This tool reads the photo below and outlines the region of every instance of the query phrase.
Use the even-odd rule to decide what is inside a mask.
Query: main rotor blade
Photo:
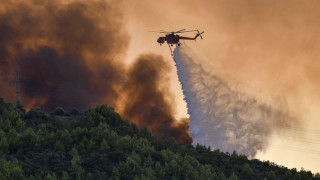
[[[159,31],[162,33],[171,33],[171,31],[161,30]]]
[[[198,30],[190,30],[188,31],[183,31],[179,32],[181,31],[177,32],[175,33],[180,33],[193,32]]]
[[[190,30],[182,29],[180,30],[175,32],[171,31],[173,32],[169,31],[171,32],[162,30],[158,31],[148,31],[150,32],[161,33],[172,34],[179,33],[194,32],[198,30]]]
[[[170,33],[172,32],[160,31],[147,31],[149,32],[162,33]]]
[[[181,30],[174,32],[177,33],[181,33],[179,32],[183,31],[187,29],[181,29]]]

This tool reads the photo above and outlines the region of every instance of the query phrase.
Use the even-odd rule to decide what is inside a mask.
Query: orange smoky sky
[[[320,47],[319,35],[320,1],[314,0],[303,1],[293,0],[262,0],[258,1],[246,0],[187,0],[183,1],[173,0],[133,0],[127,1],[105,0],[58,0],[54,1],[36,0],[25,1],[19,0],[0,1],[0,94],[8,101],[14,101],[14,67],[18,61],[20,69],[23,103],[28,107],[39,105],[50,111],[58,105],[68,107],[74,106],[75,102],[82,109],[93,107],[97,104],[105,103],[115,106],[125,117],[129,117],[140,125],[146,125],[160,136],[166,133],[185,142],[191,141],[188,131],[186,106],[169,49],[165,46],[160,46],[155,42],[160,34],[150,33],[149,30],[164,30],[173,31],[185,28],[204,30],[204,40],[184,42],[196,52],[200,64],[209,71],[213,71],[228,82],[231,88],[245,93],[292,116],[295,121],[289,122],[291,128],[285,128],[270,135],[270,143],[266,152],[258,152],[257,158],[268,160],[291,167],[310,169],[315,172],[320,171],[318,163],[320,159],[319,146],[316,142],[320,140],[320,109],[320,63],[318,59]],[[156,82],[150,82],[151,88],[136,85],[146,83],[140,76],[153,77]],[[156,117],[148,112],[160,107],[154,111],[161,114],[158,123],[151,123],[146,120]],[[144,116],[134,112],[135,105],[142,105]],[[159,131],[163,126],[162,122],[168,124],[169,129]],[[155,71],[145,71],[141,66],[149,67]],[[127,97],[138,97],[135,101],[130,101]],[[191,33],[184,36],[195,36]]]
[[[286,129],[271,137],[271,143],[267,151],[257,155],[258,158],[267,159],[292,167],[302,167],[316,171],[320,171],[318,164],[320,157],[319,153],[305,153],[297,151],[304,149],[316,151],[320,149],[315,142],[320,140],[320,118],[320,63],[319,59],[320,45],[320,25],[318,21],[320,17],[320,2],[316,0],[305,1],[299,0],[286,0],[282,1],[270,0],[253,1],[249,0],[201,0],[197,1],[191,0],[182,1],[174,0],[155,1],[145,0],[133,0],[124,3],[126,25],[132,38],[127,53],[128,61],[141,52],[154,52],[164,54],[166,58],[171,59],[168,47],[157,45],[156,40],[161,34],[149,33],[150,30],[162,30],[175,31],[183,28],[205,30],[204,39],[196,42],[184,42],[196,52],[205,68],[213,70],[230,81],[230,85],[237,90],[245,92],[255,97],[259,100],[274,106],[294,117],[295,121],[291,122],[291,126],[296,128]],[[178,116],[186,116],[185,104],[182,93],[176,89],[181,88],[177,80],[176,74],[172,73],[172,88],[175,92],[178,103]],[[311,143],[299,142],[299,138],[304,140],[311,140]],[[183,35],[195,36],[193,33]],[[290,139],[283,139],[284,135]],[[278,147],[282,145],[288,148]]]

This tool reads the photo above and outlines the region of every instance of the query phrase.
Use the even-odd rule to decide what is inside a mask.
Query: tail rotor
[[[197,30],[198,34],[202,40],[203,38],[201,34],[203,34],[204,32],[203,30],[200,34],[200,32],[201,31]]]

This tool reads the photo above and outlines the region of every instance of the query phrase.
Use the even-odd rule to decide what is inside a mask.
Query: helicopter
[[[191,30],[181,29],[181,30],[174,32],[162,31],[164,30],[156,31],[148,31],[150,32],[163,33],[167,34],[163,37],[159,37],[157,41],[160,45],[161,46],[166,41],[168,45],[171,52],[172,57],[173,55],[173,53],[171,47],[172,46],[175,44],[178,46],[182,45],[181,44],[179,41],[181,40],[179,39],[186,40],[195,40],[200,36],[202,40],[203,38],[201,34],[205,33],[204,32],[203,30],[200,34],[200,31],[198,30]],[[179,33],[185,33],[188,32],[197,32],[197,33],[194,38],[190,37],[185,37],[177,35]]]

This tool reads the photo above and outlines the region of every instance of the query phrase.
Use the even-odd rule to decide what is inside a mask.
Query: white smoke
[[[265,150],[268,143],[268,137],[276,127],[269,126],[271,123],[283,121],[288,116],[262,103],[260,103],[254,98],[239,92],[230,88],[230,86],[213,72],[206,71],[202,66],[195,61],[190,49],[184,46],[174,49],[174,60],[176,64],[179,79],[181,83],[190,118],[190,132],[195,144],[199,143],[226,152],[231,152],[235,150],[240,154],[244,154],[250,157],[254,157],[258,150]]]

